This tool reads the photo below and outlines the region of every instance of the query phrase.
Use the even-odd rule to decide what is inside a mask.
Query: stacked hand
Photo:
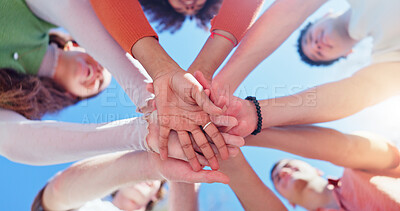
[[[147,119],[149,124],[148,129],[149,133],[147,136],[146,141],[150,151],[154,152],[159,153],[159,147],[158,143],[159,133],[159,126],[157,122],[157,111],[152,112]],[[168,142],[168,154],[170,158],[173,158],[188,161],[181,146],[180,145],[177,133],[175,131],[171,131]],[[238,136],[234,136],[226,133],[221,133],[226,142],[229,152],[229,156],[234,157],[239,153],[239,147],[244,146],[244,139]],[[201,165],[208,166],[209,164],[205,158],[205,157],[196,152],[195,154]],[[209,143],[215,154],[218,155],[218,149],[213,143]],[[195,151],[201,151],[195,143],[194,143],[193,144]],[[195,142],[193,140],[190,141]],[[207,141],[211,142],[210,140]]]
[[[210,121],[210,115],[220,116],[217,119],[221,120],[221,116],[223,112],[220,108],[213,104],[204,91],[202,86],[191,74],[181,70],[177,70],[166,73],[155,78],[153,83],[156,105],[158,112],[158,120],[160,128],[159,137],[159,149],[162,160],[168,158],[168,138],[171,130],[175,130],[178,135],[180,143],[189,163],[195,171],[201,170],[201,166],[194,150],[190,136],[191,134],[212,169],[218,169],[219,167],[215,154],[206,137],[206,133],[210,137],[218,150],[222,159],[226,159],[230,156],[223,137],[214,124]],[[229,118],[222,121],[235,125],[237,120]]]

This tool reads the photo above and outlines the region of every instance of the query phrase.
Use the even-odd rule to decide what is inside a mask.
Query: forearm
[[[62,172],[49,182],[45,189],[42,200],[44,207],[48,210],[69,210],[81,207],[86,202],[103,197],[114,192],[120,188],[129,184],[157,177],[154,171],[149,167],[148,156],[146,152],[129,153],[121,152],[111,154],[103,155],[81,161],[73,165],[66,170]]]
[[[227,39],[219,35],[214,34],[213,37],[209,37],[202,49],[190,67],[189,66],[188,72],[194,74],[195,71],[201,71],[209,82],[214,74],[214,73],[219,67],[225,59],[229,54],[236,44],[237,42],[236,38],[228,32],[221,30],[215,30],[214,32],[222,35],[228,38]],[[227,40],[230,39],[234,44]]]
[[[83,124],[47,121],[33,121],[25,119],[14,112],[1,110],[0,115],[7,118],[0,122],[0,132],[1,136],[0,147],[0,153],[7,158],[13,161],[33,165],[49,165],[69,162],[101,154],[125,150],[146,150],[144,142],[147,133],[147,122],[141,118],[134,118],[112,122],[104,124]]]
[[[400,63],[382,63],[369,66],[359,71],[351,77],[338,81],[321,85],[293,95],[272,99],[260,101],[263,119],[263,128],[274,126],[317,123],[331,121],[346,117],[356,113],[368,107],[376,104],[386,99],[395,95],[400,94],[400,86],[397,79],[400,78]]]
[[[175,70],[183,70],[179,66],[167,53],[161,46],[155,38],[151,37],[146,37],[139,40],[133,45],[132,49],[132,53],[135,57],[144,67],[153,80],[163,75]]]
[[[127,54],[110,35],[100,22],[93,10],[88,0],[76,1],[61,0],[57,1],[47,0],[27,0],[27,3],[33,12],[39,17],[62,27],[69,31],[74,38],[81,46],[85,48],[90,55],[108,69],[137,107],[143,107],[146,99],[150,98],[152,94],[146,91],[146,85],[145,81],[151,79],[147,76],[146,72],[136,60],[131,60],[132,57]]]
[[[303,23],[305,19],[327,1],[325,0],[311,0],[307,1],[299,0],[276,0],[253,25],[249,30],[238,48],[224,67],[214,80],[218,81],[221,84],[230,84],[231,95],[232,94],[249,73],[262,61],[275,51],[290,35],[291,33]]]
[[[234,47],[239,43],[243,36],[254,21],[259,11],[263,4],[264,0],[250,0],[246,1],[238,0],[224,0],[218,13],[211,21],[212,28],[211,29],[212,33],[199,54],[188,70],[192,74],[196,71],[200,71],[203,73],[207,80],[211,81],[213,75]]]
[[[169,209],[167,210],[176,211],[197,211],[198,209],[198,188],[196,184],[192,183],[170,182],[169,185],[170,189],[169,190]]]
[[[246,137],[246,145],[265,147],[272,148],[288,152],[302,156],[314,159],[324,160],[343,167],[367,170],[376,170],[394,168],[398,166],[400,158],[398,150],[381,137],[375,136],[361,136],[344,134],[332,129],[313,126],[291,126],[277,127],[266,129],[256,136],[250,136]]]
[[[235,193],[242,205],[245,210],[263,210],[267,207],[272,210],[286,210],[286,208],[275,194],[262,182],[254,171],[248,163],[241,152],[234,158],[232,158],[226,161],[221,162],[221,167],[220,171],[226,174],[230,179],[229,185]]]

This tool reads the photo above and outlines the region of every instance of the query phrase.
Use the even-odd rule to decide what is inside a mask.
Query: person
[[[108,71],[102,67],[79,47],[74,47],[72,43],[72,38],[57,32],[50,32],[50,44],[44,57],[40,68],[37,75],[31,74],[29,66],[25,69],[13,69],[8,66],[2,62],[0,70],[1,90],[0,94],[1,98],[0,107],[6,109],[14,111],[29,119],[39,120],[45,114],[59,111],[67,106],[72,105],[80,101],[94,96],[98,94],[106,88],[110,82],[111,77]],[[7,63],[6,58],[1,61]]]
[[[374,37],[373,60],[371,64],[363,68],[348,78],[314,87],[296,94],[272,99],[263,100],[259,102],[261,115],[263,117],[262,128],[285,125],[320,123],[340,119],[351,115],[400,93],[400,87],[397,81],[399,77],[399,58],[398,54],[399,48],[399,31],[388,24],[400,18],[395,8],[400,6],[398,2],[390,1],[381,2],[349,0],[351,10],[341,16],[330,16],[323,19],[309,29],[307,35],[314,33],[313,40],[302,45],[306,55],[319,53],[318,46],[326,53],[333,57],[338,57],[346,55],[355,43],[365,37],[370,36]],[[226,96],[231,96],[242,81],[260,62],[268,56],[310,15],[327,1],[326,0],[296,1],[289,3],[283,0],[276,0],[270,7],[257,21],[247,33],[241,44],[231,58],[207,88],[212,88],[215,97],[211,94],[211,99],[216,103],[216,98],[226,92]],[[246,121],[252,124],[244,124],[240,127],[234,128],[232,134],[246,136],[257,128],[257,116],[254,109],[244,112],[237,121]],[[323,47],[320,41],[323,32],[323,39],[328,40],[329,46]],[[335,51],[340,51],[339,55],[332,55]],[[315,93],[311,98],[310,93]],[[302,38],[302,42],[308,41]],[[244,104],[243,109],[248,107]],[[246,131],[242,133],[237,130]]]
[[[145,14],[149,17],[149,21],[157,24],[156,28],[158,32],[168,31],[172,33],[176,32],[181,28],[184,21],[188,18],[195,21],[198,27],[203,29],[207,29],[210,21],[219,10],[222,2],[222,0],[202,0],[194,1],[164,0],[139,0]]]
[[[212,75],[241,38],[254,19],[257,11],[263,1],[256,0],[248,1],[228,0],[223,2],[219,12],[212,22],[212,34],[191,66],[187,73],[173,61],[159,44],[155,33],[142,12],[138,1],[125,0],[117,1],[90,1],[100,21],[125,51],[131,53],[144,67],[154,81],[157,108],[159,112],[160,136],[161,157],[167,158],[166,138],[172,129],[179,132],[183,147],[194,169],[200,170],[200,166],[194,156],[194,152],[187,132],[194,134],[197,145],[202,146],[202,151],[209,160],[212,169],[218,169],[218,163],[199,126],[209,135],[220,150],[222,158],[228,158],[227,149],[221,136],[208,115],[220,116],[223,111],[211,102],[196,79],[190,74],[196,70],[201,70],[211,79]],[[135,14],[131,11],[140,11]]]
[[[50,30],[55,28],[56,26],[40,19],[32,13],[23,1],[3,1],[1,9],[3,16],[0,20],[2,26],[0,54],[0,68],[12,69],[20,73],[42,76],[51,78],[70,94],[77,97],[86,98],[97,94],[106,88],[111,80],[111,74],[96,61],[87,54],[83,52],[85,50],[70,45],[66,45],[67,40],[61,40],[61,36],[55,37],[55,33],[51,34],[54,38],[50,44]],[[65,42],[64,46],[60,47],[54,44],[56,39],[60,42]]]
[[[352,134],[344,134],[332,129],[313,126],[293,126],[275,127],[263,130],[260,135],[246,137],[246,144],[253,146],[269,147],[285,151],[309,158],[327,161],[345,168],[342,179],[331,184],[321,176],[321,172],[302,161],[286,159],[279,162],[271,171],[271,178],[277,191],[293,204],[300,205],[309,210],[397,210],[400,206],[400,201],[398,197],[400,169],[399,165],[400,159],[399,150],[387,141],[384,137],[367,132],[359,132]],[[230,177],[230,186],[235,193],[246,210],[259,210],[266,207],[276,210],[288,210],[275,194],[260,180],[247,162],[242,153],[234,158],[221,163],[221,171]],[[247,180],[241,179],[246,175]],[[250,186],[253,191],[248,191]]]
[[[183,210],[184,207],[193,207],[192,203],[197,202],[194,184],[186,184],[189,182],[204,182],[208,183],[217,182],[227,183],[229,179],[227,176],[217,171],[203,170],[195,173],[187,162],[170,158],[164,161],[160,160],[159,156],[148,152],[118,152],[99,156],[81,161],[73,165],[64,171],[56,175],[44,188],[38,195],[33,203],[32,210],[58,210],[69,210],[73,209],[82,210],[138,210],[136,209],[126,209],[133,206],[132,201],[136,200],[138,207],[142,208],[154,196],[155,190],[159,189],[161,180],[166,179],[176,184],[171,185],[171,193],[188,196],[187,200],[181,200],[181,197],[171,197],[175,205],[180,205],[171,210]],[[118,190],[114,198],[112,207],[107,201],[96,200],[114,192]],[[153,185],[153,187],[143,184],[147,182]],[[132,189],[132,184],[136,184],[136,188]],[[130,200],[123,198],[129,196]],[[123,193],[124,197],[118,195]]]
[[[0,154],[12,161],[33,165],[45,165],[56,164],[73,161],[101,154],[124,150],[150,150],[146,146],[146,139],[148,132],[148,124],[145,117],[134,118],[106,123],[96,124],[82,124],[48,121],[43,121],[29,120],[14,111],[7,109],[0,109],[0,121],[2,138],[0,142]],[[109,49],[112,56],[107,55],[99,58],[108,66],[108,69],[116,69],[135,70],[115,75],[124,84],[129,97],[137,106],[142,111],[148,110],[149,112],[153,110],[150,101],[153,95],[146,90],[147,82],[147,78],[142,67],[137,61],[124,57],[119,57],[124,54],[122,50],[108,34],[95,17],[93,13],[79,11],[77,6],[73,11],[88,15],[88,19],[94,24],[89,24],[87,28],[97,32],[105,39],[101,42]],[[28,21],[40,22],[29,26],[37,33],[41,35],[37,37],[48,37],[47,30],[37,29],[34,26],[42,24],[54,26],[49,22],[45,22],[37,17],[32,15],[31,8],[21,0],[19,1],[5,1],[1,3],[5,8],[9,8],[10,11],[16,11],[13,15],[21,13],[21,17],[15,20]],[[55,2],[44,5],[41,9],[48,9],[48,6],[59,8],[68,8],[74,5],[61,5],[70,2]],[[80,24],[75,25],[73,21],[81,24],[81,19],[69,17],[61,20],[68,20],[67,24],[73,24],[73,26],[80,26]],[[92,39],[80,39],[85,43],[89,42],[89,46],[94,44],[99,47]],[[58,11],[53,11],[60,15],[66,15],[64,10]],[[75,33],[77,28],[71,27]],[[78,1],[78,4],[86,3]],[[42,45],[48,41],[45,42],[41,40]],[[22,59],[14,63],[18,64]],[[37,4],[43,2],[35,1]],[[46,13],[47,16],[52,13]],[[110,140],[116,140],[111,143]],[[88,9],[83,7],[83,10]],[[91,6],[86,2],[89,7]]]
[[[398,6],[395,2],[389,2],[385,4],[376,4],[375,2],[369,1],[366,8],[359,8],[359,2],[355,1],[351,4],[351,8],[344,12],[335,13],[331,12],[327,13],[323,17],[312,23],[307,24],[302,30],[298,39],[298,51],[302,60],[312,66],[331,65],[341,58],[345,58],[351,53],[354,46],[366,37],[373,37],[372,64],[387,62],[393,62],[397,61],[398,55],[398,46],[400,42],[396,37],[400,32],[399,30],[390,26],[390,24],[380,24],[385,23],[389,20],[399,20],[400,16],[390,8]],[[374,19],[377,23],[372,23],[370,15],[366,15],[371,11],[381,14]],[[361,27],[363,23],[367,23],[367,28]]]
[[[70,45],[66,46],[65,50],[57,48],[55,44],[49,44],[49,30],[56,26],[35,16],[23,0],[15,1],[1,1],[1,10],[3,15],[0,20],[3,24],[1,35],[2,39],[0,63],[3,68],[0,72],[1,78],[1,97],[0,120],[1,129],[0,154],[12,161],[34,165],[42,165],[55,164],[72,161],[103,153],[132,149],[145,149],[144,142],[147,133],[146,122],[143,118],[134,118],[121,123],[117,121],[109,124],[90,124],[86,125],[51,121],[37,121],[45,113],[59,110],[66,106],[77,102],[77,100],[97,94],[108,85],[111,77],[107,71],[92,58],[81,50]],[[141,108],[146,107],[146,99],[151,98],[151,94],[146,91],[146,77],[139,72],[140,66],[126,59],[121,59],[109,66],[113,68],[133,68],[138,71],[132,72],[132,82],[136,82],[136,89],[132,93],[138,93],[135,98],[130,98]],[[108,141],[118,138],[114,143]],[[64,47],[63,43],[57,44]]]
[[[147,152],[138,152],[124,151],[106,154],[80,161],[76,163],[61,173],[56,175],[39,193],[32,204],[32,210],[68,210],[78,208],[84,210],[114,210],[117,208],[125,211],[127,207],[134,206],[132,200],[145,206],[149,200],[153,198],[151,194],[143,194],[142,201],[138,199],[140,195],[131,193],[137,193],[138,187],[132,187],[133,183],[141,183],[143,187],[143,180],[155,184],[160,184],[156,181],[167,179],[171,182],[171,204],[172,210],[197,210],[197,189],[194,184],[186,184],[189,182],[221,182],[226,183],[229,179],[220,172],[203,170],[198,172],[193,171],[188,163],[183,161],[185,158],[184,153],[179,143],[177,134],[175,131],[170,134],[169,151],[170,158],[166,161],[162,161],[155,153]],[[152,151],[158,153],[158,129],[156,124],[148,125],[150,133],[147,137],[148,151]],[[223,134],[229,146],[230,155],[234,155],[239,152],[238,148],[244,144],[243,138]],[[113,206],[106,200],[98,200],[109,194],[113,193],[118,190],[113,200]],[[207,160],[198,154],[198,158],[203,165],[208,165]],[[181,201],[181,193],[189,197],[186,201]],[[152,113],[149,118],[154,119],[151,121],[156,121],[156,113]],[[147,190],[156,190],[145,185]],[[213,150],[218,153],[217,147],[213,146]],[[72,193],[73,198],[67,197]],[[82,193],[82,187],[86,190]]]
[[[400,202],[398,197],[400,184],[399,178],[378,175],[365,171],[345,168],[342,177],[338,179],[326,179],[321,176],[322,172],[303,161],[297,160],[291,160],[285,159],[276,163],[276,167],[272,170],[271,177],[274,185],[278,192],[294,206],[299,205],[309,210],[396,210],[400,208]]]
[[[97,199],[86,202],[83,206],[78,209],[73,210],[109,210],[107,211],[116,210],[152,210],[155,205],[164,197],[164,187],[165,181],[154,180],[156,181],[151,181],[141,182],[126,186],[121,188],[115,192],[107,196],[102,199]],[[43,193],[47,186],[47,184],[37,195],[34,200],[31,206],[31,211],[39,211],[48,210],[43,208],[42,202],[43,198]]]

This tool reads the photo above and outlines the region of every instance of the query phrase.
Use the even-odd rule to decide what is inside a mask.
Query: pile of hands
[[[208,166],[215,171],[219,169],[219,163],[237,155],[240,147],[244,145],[244,138],[256,129],[257,125],[257,118],[255,106],[251,102],[232,96],[227,88],[205,78],[201,72],[197,72],[193,75],[183,70],[166,73],[155,78],[153,83],[148,85],[147,89],[151,92],[155,94],[155,98],[148,101],[147,106],[140,109],[143,113],[147,113],[148,129],[149,133],[146,139],[147,145],[150,151],[158,153],[159,159],[158,163],[166,161],[168,157],[187,161],[194,172],[203,171],[203,166]]]

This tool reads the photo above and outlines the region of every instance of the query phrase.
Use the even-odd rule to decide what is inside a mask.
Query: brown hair
[[[47,112],[52,113],[56,112],[66,107],[77,103],[81,99],[71,95],[52,79],[47,77],[39,77],[37,76],[19,73],[12,69],[4,68],[0,70],[0,107],[14,111],[24,116],[29,119],[40,119]]]

